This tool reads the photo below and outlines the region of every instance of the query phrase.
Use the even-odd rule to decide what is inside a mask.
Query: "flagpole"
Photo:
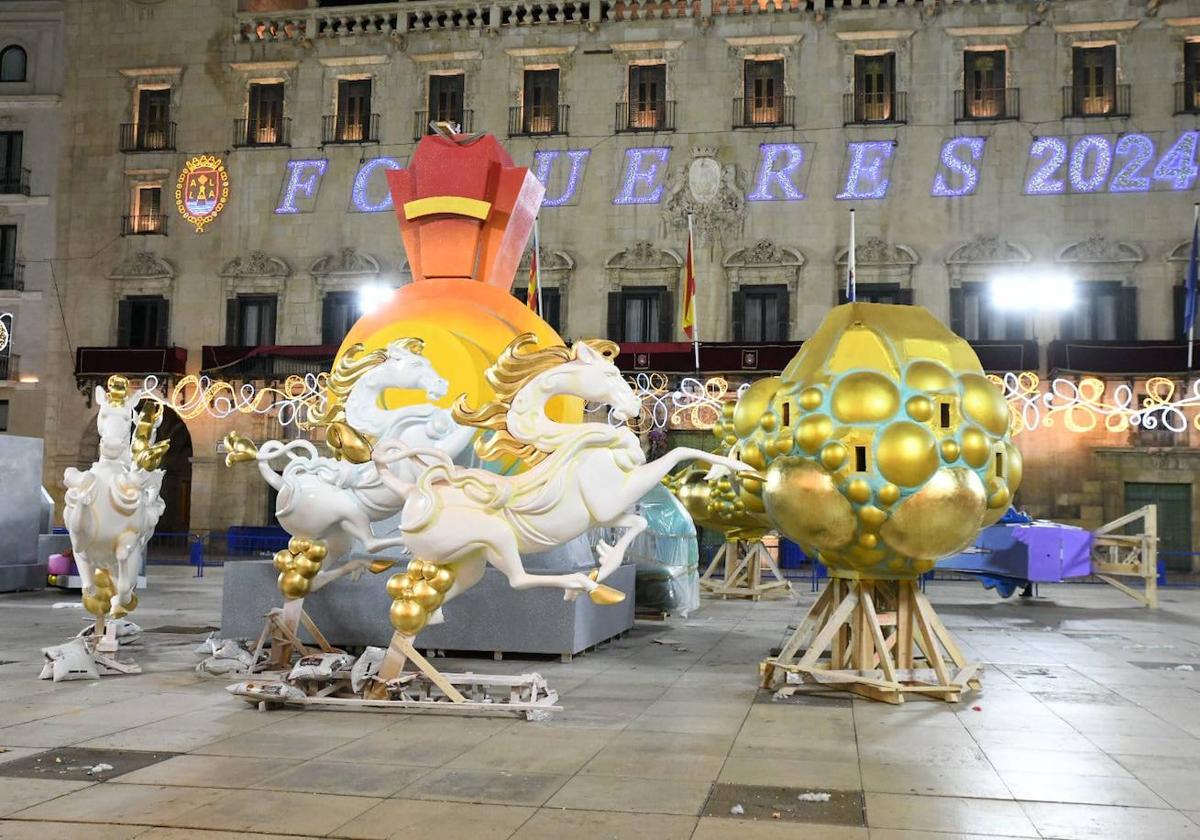
[[[850,231],[848,257],[847,261],[846,294],[848,301],[852,302],[856,301],[856,281],[855,277],[856,265],[855,215],[855,210],[850,208]]]
[[[693,293],[691,302],[693,323],[692,330],[694,357],[694,362],[697,374],[700,374],[700,341],[698,325],[699,321],[696,299],[699,294]],[[693,216],[690,212],[687,217],[688,225],[688,253],[691,259],[693,276],[695,275],[695,256],[693,226]]]
[[[1187,345],[1187,371],[1191,371],[1193,364],[1193,348],[1196,299],[1196,288],[1188,288],[1187,293],[1192,297],[1186,302],[1185,311],[1192,311],[1192,317],[1188,326]],[[1200,203],[1194,203],[1193,211],[1193,247],[1190,260],[1196,259],[1195,246],[1197,226],[1200,225]],[[1189,274],[1195,269],[1190,263],[1188,270]]]
[[[537,315],[544,320],[543,301],[543,291],[541,286],[540,269],[540,240],[539,231],[538,218],[536,215],[533,224],[533,254],[531,258],[532,264],[536,273]]]

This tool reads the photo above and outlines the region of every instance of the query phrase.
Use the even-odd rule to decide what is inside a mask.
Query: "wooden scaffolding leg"
[[[453,703],[463,703],[467,700],[435,667],[416,650],[412,643],[415,636],[406,635],[394,630],[393,636],[381,664],[375,681],[370,683],[365,693],[366,699],[380,700],[387,699],[386,683],[399,677],[403,671],[405,663],[409,660],[437,686]]]
[[[979,688],[978,664],[968,661],[914,580],[855,580],[834,578],[777,655],[762,662],[763,687],[774,688],[783,673],[782,692],[791,693],[802,684],[841,689],[883,702],[900,703],[910,694],[956,702],[963,691]]]
[[[767,595],[787,595],[791,593],[791,584],[783,575],[773,557],[760,540],[750,541],[728,540],[714,558],[700,579],[701,587],[707,591],[724,598],[735,597],[746,597],[757,600]],[[715,579],[714,574],[719,567],[723,568],[723,579]],[[768,576],[764,581],[764,571]]]

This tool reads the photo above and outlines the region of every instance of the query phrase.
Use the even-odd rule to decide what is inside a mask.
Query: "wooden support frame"
[[[272,609],[266,614],[263,628],[252,653],[253,661],[252,672],[271,671],[285,671],[290,669],[293,657],[302,657],[318,651],[326,653],[337,652],[331,645],[312,619],[303,609],[303,599],[286,601],[283,607]],[[308,631],[317,647],[311,648],[302,642],[298,634],[301,627]]]
[[[1147,505],[1110,522],[1095,531],[1092,549],[1092,572],[1099,578],[1145,606],[1153,609],[1158,607],[1157,576],[1157,505]],[[1133,535],[1116,533],[1138,521],[1142,522],[1142,533]],[[1117,578],[1142,579],[1140,591]]]
[[[717,553],[700,579],[700,586],[704,591],[723,598],[738,597],[758,600],[764,597],[786,597],[792,594],[791,584],[783,575],[776,562],[761,540],[745,541],[731,539],[727,541]],[[715,578],[717,570],[723,570],[723,578]]]
[[[788,696],[809,686],[846,690],[874,700],[896,704],[913,695],[957,703],[964,691],[980,689],[979,663],[969,662],[914,580],[853,580],[834,577],[778,653],[761,664],[762,686]]]

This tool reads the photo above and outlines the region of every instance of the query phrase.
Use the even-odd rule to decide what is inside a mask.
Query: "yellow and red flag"
[[[690,216],[689,215],[688,238],[685,265],[685,289],[682,304],[682,313],[681,324],[685,333],[689,339],[695,339],[695,305],[696,283],[694,260],[693,236]]]

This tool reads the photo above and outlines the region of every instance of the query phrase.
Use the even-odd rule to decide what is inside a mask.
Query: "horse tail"
[[[293,441],[286,444],[275,440],[271,440],[266,442],[259,448],[255,457],[261,476],[275,491],[280,491],[284,488],[285,482],[283,473],[273,470],[268,462],[281,455],[287,455],[289,463],[298,460],[314,460],[318,458],[319,454],[316,448],[310,441],[304,440]],[[293,451],[303,451],[304,455],[294,455]]]

